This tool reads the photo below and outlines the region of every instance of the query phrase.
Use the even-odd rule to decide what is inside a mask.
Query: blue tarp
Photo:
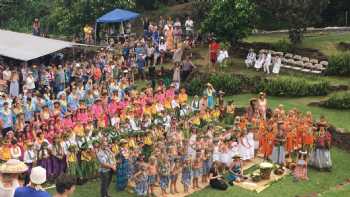
[[[126,10],[118,9],[114,9],[116,10],[111,11],[97,19],[96,23],[113,23],[122,22],[134,19],[138,17],[140,15],[137,13]]]

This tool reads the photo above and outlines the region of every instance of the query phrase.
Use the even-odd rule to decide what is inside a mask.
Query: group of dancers
[[[268,74],[272,74],[271,73],[270,71],[272,67],[272,73],[275,74],[279,74],[282,62],[282,58],[280,54],[272,54],[272,50],[260,50],[258,55],[255,53],[253,49],[250,49],[248,54],[245,60],[245,65],[246,63],[247,68],[255,68],[257,71],[264,70],[262,71]]]

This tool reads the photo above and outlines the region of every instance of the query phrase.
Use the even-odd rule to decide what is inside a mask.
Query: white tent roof
[[[35,36],[28,34],[20,33],[4,30],[0,30],[0,55],[7,57],[24,61],[28,61],[60,50],[65,48],[72,47],[76,43],[67,42],[59,40],[51,39]]]

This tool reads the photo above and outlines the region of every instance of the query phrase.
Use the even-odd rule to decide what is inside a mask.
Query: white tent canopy
[[[24,61],[28,61],[45,55],[50,54],[65,48],[71,47],[78,44],[75,43],[67,42],[59,40],[51,39],[35,36],[28,34],[20,33],[4,30],[0,30],[0,55],[11,58]]]

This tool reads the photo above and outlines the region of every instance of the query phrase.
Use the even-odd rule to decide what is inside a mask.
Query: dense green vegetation
[[[328,108],[341,109],[350,109],[350,92],[342,92],[335,94],[331,96],[325,101],[326,102],[322,105]]]
[[[293,97],[314,96],[326,96],[329,92],[329,82],[321,78],[315,78],[311,80],[307,78],[299,77],[298,78],[289,76],[269,77],[264,77],[244,75],[230,74],[220,74],[216,73],[215,75],[206,76],[202,74],[196,78],[192,79],[187,85],[187,88],[190,95],[200,95],[204,89],[205,84],[208,82],[212,84],[217,90],[222,90],[228,95],[233,95],[242,93],[247,92],[256,93],[261,92],[265,92],[269,95],[274,96]]]

